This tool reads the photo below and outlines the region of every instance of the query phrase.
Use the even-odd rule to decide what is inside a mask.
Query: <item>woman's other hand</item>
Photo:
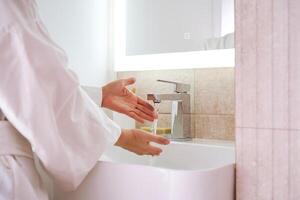
[[[117,112],[122,113],[132,118],[141,123],[144,123],[144,120],[152,121],[157,118],[157,114],[152,105],[146,101],[139,97],[129,90],[128,90],[127,86],[131,85],[135,83],[135,78],[129,78],[127,79],[122,79],[114,81],[106,85],[102,89],[102,107],[104,107]]]
[[[154,135],[138,129],[128,130],[123,129],[121,135],[115,145],[123,148],[127,150],[135,153],[139,155],[158,155],[163,151],[159,148],[151,145],[150,142],[153,142],[158,144],[165,145],[169,144],[169,140],[161,136]]]

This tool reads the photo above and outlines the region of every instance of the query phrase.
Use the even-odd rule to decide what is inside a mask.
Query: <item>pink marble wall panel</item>
[[[300,81],[300,0],[254,0],[250,1],[244,0],[236,0],[236,127],[237,171],[237,199],[269,200],[300,200]]]
[[[299,200],[300,198],[300,158],[299,154],[300,150],[300,131],[298,130],[296,131],[292,130],[294,131],[290,131],[290,136],[289,161],[289,165],[290,163],[289,172],[290,182],[289,196],[291,200]]]
[[[242,113],[243,105],[242,96],[243,92],[242,77],[242,70],[235,70],[235,119],[235,125],[238,127],[242,127]],[[236,53],[235,58],[236,56],[235,63],[236,67],[238,66],[242,66],[242,28],[236,28],[235,31],[235,51]],[[242,19],[241,21],[242,13],[242,2],[240,1],[235,1],[235,27],[242,27]],[[240,134],[236,134],[236,141],[241,136]],[[239,152],[237,152],[237,155],[239,155]],[[238,146],[238,142],[236,145]],[[236,84],[236,83],[240,83],[238,84]]]
[[[266,128],[272,127],[272,85],[273,81],[272,76],[272,39],[272,23],[268,23],[272,20],[272,12],[267,12],[272,9],[272,0],[265,0],[261,3],[257,2],[256,9],[256,14],[257,18],[256,25],[256,41],[260,41],[256,43],[256,73],[255,77],[257,86],[256,87],[256,121],[257,127]]]
[[[273,163],[272,171],[273,177],[272,179],[273,183],[273,187],[272,185],[273,190],[272,194],[273,196],[273,200],[288,200],[289,194],[289,164],[288,166],[289,160],[289,131],[287,130],[273,130]]]
[[[257,136],[256,129],[239,129],[238,128],[237,133],[241,136],[237,138],[243,139],[240,141],[237,140],[237,143],[240,143],[240,148],[238,152],[240,154],[237,158],[237,174],[239,178],[237,181],[238,185],[237,186],[238,191],[237,196],[237,200],[253,200],[255,199],[252,194],[256,194],[257,193],[257,189],[256,185],[257,181],[257,170],[255,170],[257,166]],[[247,147],[252,146],[252,149]],[[248,174],[245,177],[244,174]]]
[[[274,10],[273,15],[273,22],[272,24],[274,32],[272,33],[273,41],[272,55],[273,77],[273,86],[272,90],[273,96],[273,104],[272,108],[274,113],[278,113],[275,115],[273,115],[273,128],[284,129],[288,129],[288,111],[289,113],[288,104],[288,91],[289,93],[288,84],[289,73],[288,64],[288,11],[288,0],[277,0],[273,2],[273,6]]]
[[[249,1],[242,1],[243,4],[241,8],[242,10],[240,14],[240,17],[242,21],[239,28],[241,28],[241,41],[236,41],[242,44],[241,49],[240,66],[236,66],[244,68],[240,71],[242,79],[238,84],[241,84],[242,91],[247,91],[247,95],[243,95],[241,100],[243,105],[241,115],[242,113],[242,127],[256,127],[256,112],[257,106],[256,101],[257,97],[256,96],[257,92],[256,88],[257,82],[256,83],[257,76],[256,78],[257,64],[256,60],[257,58],[257,47],[255,42],[257,38],[256,29],[256,14],[257,8],[255,0]]]
[[[300,21],[299,23],[300,15],[300,0],[289,0],[289,57],[289,86],[290,94],[289,92],[290,104],[290,128],[295,129],[300,129],[300,91],[300,35]]]
[[[243,183],[243,178],[246,176],[242,176],[244,173],[244,169],[242,164],[243,154],[242,150],[243,146],[243,137],[242,130],[237,128],[235,136],[236,142],[236,149],[240,150],[238,151],[236,151],[236,176],[239,177],[236,181],[236,191],[240,191],[237,194],[236,199],[241,199],[242,191],[245,186]]]
[[[272,182],[273,172],[272,174],[273,166],[273,155],[272,157],[273,151],[272,147],[273,139],[273,133],[272,129],[256,129],[257,133],[257,185],[259,185],[259,187],[257,187],[257,199],[260,200],[272,200]]]

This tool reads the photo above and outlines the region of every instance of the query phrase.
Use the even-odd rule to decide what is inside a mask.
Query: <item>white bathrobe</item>
[[[80,88],[77,78],[66,68],[68,64],[65,54],[50,38],[35,10],[37,4],[32,0],[0,0],[0,120],[2,120],[0,124],[0,200],[43,200],[48,198],[46,193],[40,182],[40,178],[35,169],[33,164],[31,148],[33,149],[45,168],[55,181],[64,188],[72,190],[76,188],[95,164],[105,149],[106,145],[114,144],[120,135],[120,127],[110,120],[98,106],[94,104],[84,91]]]

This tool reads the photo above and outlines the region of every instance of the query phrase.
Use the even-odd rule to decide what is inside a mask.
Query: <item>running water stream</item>
[[[157,130],[158,118],[156,119],[154,119],[151,129],[151,132],[156,135],[157,134]],[[154,108],[156,111],[158,115],[159,113],[159,103],[154,103]]]
[[[157,134],[157,130],[158,118],[156,120],[155,118],[152,124],[151,130],[152,134],[156,135]],[[150,166],[154,166],[155,164],[155,157],[153,156],[149,158],[149,164]],[[159,113],[159,103],[154,103],[154,108],[156,111],[158,115]]]

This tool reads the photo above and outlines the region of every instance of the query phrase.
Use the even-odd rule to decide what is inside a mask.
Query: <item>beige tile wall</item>
[[[151,93],[169,93],[174,91],[174,86],[164,83],[160,83],[155,80],[159,79],[170,80],[191,84],[191,89],[190,93],[191,97],[191,116],[192,114],[191,124],[192,134],[199,138],[212,139],[217,139],[234,140],[234,68],[217,68],[213,69],[195,69],[173,70],[145,71],[123,72],[119,72],[117,75],[118,78],[125,78],[133,76],[137,79],[136,86],[137,90],[137,94],[146,99],[146,94]],[[170,127],[170,120],[171,102],[163,102],[160,106],[160,112],[158,124],[159,127]],[[137,124],[138,127],[146,125]]]

